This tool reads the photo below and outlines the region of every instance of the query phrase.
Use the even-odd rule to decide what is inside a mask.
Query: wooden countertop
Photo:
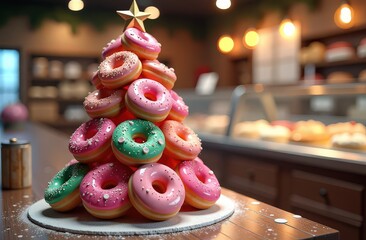
[[[362,175],[366,175],[366,151],[331,149],[320,147],[290,143],[281,143],[252,139],[238,138],[234,138],[216,134],[198,133],[203,143],[203,147],[218,148],[228,150],[232,152],[244,153],[250,155],[275,159],[291,163],[297,163],[314,167],[320,167]]]
[[[33,164],[32,168],[33,178],[33,182],[32,187],[19,190],[2,190],[0,200],[0,209],[1,213],[0,226],[0,239],[58,239],[62,238],[71,239],[116,239],[119,237],[82,235],[63,233],[45,229],[33,224],[27,219],[26,212],[27,208],[35,202],[43,198],[43,193],[48,181],[73,157],[68,151],[68,144],[69,136],[51,129],[38,125],[32,124],[28,124],[23,132],[1,132],[0,138],[2,142],[7,140],[12,137],[29,140],[32,146],[32,158]],[[237,193],[227,189],[223,189],[221,193],[235,201],[236,206],[235,213],[227,219],[211,226],[185,232],[170,234],[165,234],[158,236],[135,236],[123,237],[123,239],[235,239],[339,239],[339,235],[338,231],[328,227],[274,207],[264,203]],[[276,223],[275,219],[279,218],[286,219],[288,223]]]

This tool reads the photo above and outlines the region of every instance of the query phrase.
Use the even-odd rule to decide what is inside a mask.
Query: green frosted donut
[[[127,165],[137,165],[155,162],[159,160],[162,154],[165,147],[165,138],[161,130],[155,125],[149,121],[138,119],[134,119],[123,122],[117,126],[113,133],[112,140],[112,149],[117,159],[123,163]]]
[[[45,191],[44,196],[46,202],[50,204],[53,209],[60,211],[65,211],[69,210],[74,207],[78,203],[80,198],[78,195],[79,190],[79,186],[82,180],[87,173],[89,169],[87,165],[80,163],[75,163],[64,168],[56,174],[53,178],[49,183]]]

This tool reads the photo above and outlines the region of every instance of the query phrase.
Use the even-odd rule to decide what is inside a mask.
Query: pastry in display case
[[[351,43],[344,41],[338,41],[340,42],[335,42],[326,47],[328,48],[327,49],[325,53],[325,60],[328,62],[340,61],[347,60],[354,58],[356,56],[354,47],[353,47]]]
[[[291,134],[291,132],[289,128],[279,125],[269,125],[269,127],[264,129],[260,130],[259,135],[261,140],[268,141],[278,142],[282,143],[286,143],[289,141]]]
[[[267,128],[268,129],[270,125],[269,125],[268,121],[261,119],[260,120],[252,121],[244,121],[240,122],[235,125],[234,130],[232,134],[235,137],[241,138],[240,137],[256,139],[260,138],[260,132],[265,132]]]
[[[330,73],[327,78],[327,83],[335,84],[340,83],[349,83],[354,81],[355,79],[352,75],[351,73],[343,71],[337,71]]]
[[[328,146],[330,136],[326,128],[325,124],[319,121],[313,120],[309,120],[305,121],[299,121],[295,123],[295,126],[293,131],[292,132],[291,137],[291,141],[297,143],[301,143],[308,144],[316,146]]]
[[[366,82],[366,69],[362,70],[359,74],[358,79],[360,82]]]
[[[324,44],[318,41],[314,41],[310,43],[309,46],[305,47],[302,48],[300,54],[300,62],[303,64],[315,63],[319,63],[323,62],[325,57],[326,47]]]
[[[362,39],[359,44],[357,48],[357,54],[359,58],[363,58],[366,57],[366,37]]]

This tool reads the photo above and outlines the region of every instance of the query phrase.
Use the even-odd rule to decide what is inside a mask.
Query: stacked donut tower
[[[103,219],[111,219],[123,216],[132,208],[148,219],[156,221],[163,221],[178,214],[184,203],[200,210],[210,208],[220,197],[221,189],[218,181],[214,174],[198,156],[202,149],[200,140],[193,130],[183,124],[183,121],[188,114],[188,108],[181,97],[172,89],[177,78],[173,70],[157,60],[161,46],[155,38],[146,32],[142,21],[150,15],[139,10],[134,0],[129,11],[117,11],[126,21],[125,29],[119,37],[111,41],[102,51],[102,62],[91,80],[96,89],[86,97],[83,105],[91,120],[82,124],[70,137],[69,150],[74,157],[49,183],[45,191],[45,200],[54,210],[62,212],[71,211],[82,203],[87,212],[95,217]]]

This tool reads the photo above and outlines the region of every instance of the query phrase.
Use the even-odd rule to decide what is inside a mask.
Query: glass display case
[[[352,83],[348,84],[300,85],[277,86],[254,85],[250,87],[238,86],[233,91],[230,116],[231,118],[231,128],[237,121],[250,120],[265,119],[270,122],[277,120],[281,120],[296,121],[312,119],[328,124],[344,121],[366,122],[366,83]],[[232,129],[228,129],[229,134]]]
[[[210,135],[211,134],[233,138],[238,138],[237,127],[239,124],[248,123],[244,127],[253,132],[253,128],[258,126],[252,124],[257,122],[266,123],[264,127],[271,125],[285,125],[287,128],[291,122],[291,131],[297,123],[309,122],[324,126],[325,131],[332,131],[336,128],[345,128],[346,123],[354,128],[357,127],[358,131],[365,134],[365,129],[363,125],[366,123],[366,83],[348,83],[350,84],[295,85],[269,86],[260,84],[245,86],[240,86],[230,89],[220,89],[212,95],[207,95],[201,96],[189,91],[185,91],[179,92],[190,109],[190,113],[185,123],[200,134]],[[291,132],[289,133],[288,143],[312,143],[312,141],[291,141],[290,136]],[[331,147],[331,140],[329,136],[327,145],[315,145],[319,147]],[[261,137],[251,137],[247,135],[242,138],[248,137],[252,139]],[[267,133],[275,129],[266,129]]]

